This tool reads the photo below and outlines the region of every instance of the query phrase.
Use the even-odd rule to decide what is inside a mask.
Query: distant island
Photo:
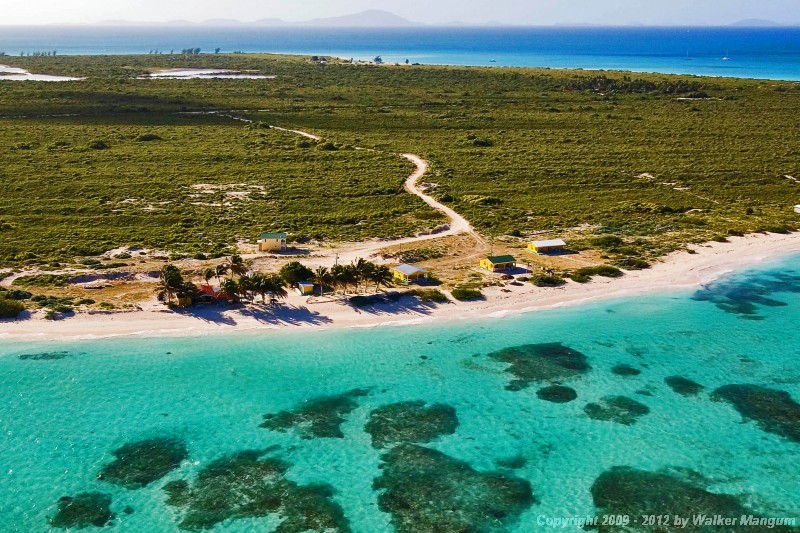
[[[159,22],[147,21],[107,20],[94,24],[104,26],[194,26],[227,27],[245,26],[254,27],[282,27],[375,28],[398,28],[439,26],[446,27],[487,27],[510,26],[538,26],[534,24],[521,25],[498,21],[474,22],[454,21],[436,24],[428,24],[412,21],[388,11],[374,9],[346,15],[313,19],[304,21],[288,21],[278,18],[264,18],[247,22],[234,19],[210,19],[199,22],[184,20],[172,20]],[[746,27],[761,28],[798,27],[800,23],[781,24],[772,20],[749,18],[726,24],[710,25],[721,27]],[[614,25],[571,21],[552,24],[544,24],[540,26],[569,27],[645,27],[653,25],[634,23]],[[690,26],[709,26],[707,25],[686,25]]]
[[[188,25],[215,26],[237,26],[241,25],[271,27],[291,27],[295,26],[310,27],[405,27],[422,26],[423,24],[410,21],[390,12],[381,10],[367,10],[357,13],[334,17],[320,18],[304,21],[287,21],[277,18],[265,18],[249,22],[244,22],[233,19],[211,19],[199,23],[183,20],[174,20],[163,22],[147,22],[120,20],[109,20],[98,23],[96,25],[136,26],[169,25],[169,26]]]

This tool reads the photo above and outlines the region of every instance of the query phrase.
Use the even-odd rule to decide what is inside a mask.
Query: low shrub
[[[12,285],[15,285],[25,287],[63,287],[67,285],[68,281],[71,276],[67,274],[39,274],[37,275],[22,276],[13,280]]]
[[[422,302],[430,302],[443,303],[449,301],[446,295],[437,289],[416,289],[411,291],[407,294],[415,296]]]
[[[561,277],[556,275],[546,274],[536,274],[531,277],[531,283],[538,287],[554,287],[561,286],[567,282]]]
[[[19,315],[25,308],[23,304],[16,300],[8,299],[0,297],[0,319],[8,319],[17,318]]]
[[[6,292],[5,297],[12,300],[28,300],[32,298],[32,293],[27,291],[21,290],[13,290]]]
[[[451,295],[456,299],[460,301],[464,301],[475,300],[483,298],[483,294],[480,290],[476,288],[464,287],[456,287],[451,291]]]
[[[615,263],[618,267],[628,270],[639,270],[649,268],[650,264],[645,260],[641,258],[635,257],[628,257],[617,260]]]

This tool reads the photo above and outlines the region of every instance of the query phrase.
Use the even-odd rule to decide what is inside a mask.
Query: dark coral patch
[[[507,531],[510,525],[517,521],[520,514],[536,502],[529,481],[495,472],[485,473],[476,471],[468,464],[431,449],[411,444],[402,444],[383,454],[382,475],[373,482],[376,490],[386,490],[377,497],[381,511],[391,513],[393,526],[398,533],[487,532]]]
[[[279,515],[283,520],[274,532],[281,533],[308,531],[347,533],[351,530],[340,506],[332,500],[334,490],[328,485],[301,486],[283,477],[290,465],[276,458],[261,458],[263,451],[244,451],[212,462],[200,472],[193,486],[185,481],[175,481],[164,486],[168,504],[184,511],[179,525],[181,529],[195,531],[210,529],[226,520],[266,517],[273,514]]]
[[[567,403],[577,399],[577,392],[573,389],[569,387],[557,385],[541,388],[536,393],[538,398],[547,401],[554,403]]]
[[[519,469],[524,467],[527,463],[527,460],[524,456],[518,455],[517,456],[501,459],[495,461],[498,466],[503,468],[514,469]]]
[[[792,441],[800,443],[800,406],[787,392],[754,385],[726,385],[715,390],[711,398],[716,401],[724,400],[731,404],[745,419],[754,421],[764,431],[776,434]]]
[[[608,421],[612,421],[620,424],[631,425],[635,423],[639,417],[643,416],[649,413],[649,408],[645,405],[625,396],[610,396],[602,399],[600,403],[590,403],[585,406],[584,411],[589,417],[595,420]]]
[[[741,516],[755,514],[743,506],[734,496],[709,492],[691,482],[671,474],[649,472],[626,467],[614,467],[600,475],[592,485],[591,492],[598,515],[629,516],[631,524],[601,524],[592,527],[603,533],[620,533],[634,531],[685,531],[691,533],[701,533],[723,531],[727,533],[752,532],[760,529],[749,525],[740,525]],[[668,527],[658,523],[647,526],[641,523],[642,516],[664,516],[670,516],[670,525],[674,525],[674,516],[691,519],[685,527]],[[725,527],[695,524],[693,519],[703,514],[710,519],[717,515],[723,518],[735,519],[737,526]],[[769,531],[788,531],[787,528],[777,527]],[[634,518],[639,519],[639,526],[633,523]]]
[[[611,370],[615,375],[624,376],[635,376],[641,374],[640,370],[636,368],[626,364],[621,364],[614,366]]]
[[[547,343],[543,344],[532,344],[506,348],[489,354],[488,357],[494,360],[510,364],[506,371],[517,378],[507,385],[505,389],[517,391],[526,388],[533,382],[559,381],[575,377],[585,373],[591,369],[584,354],[558,343]]]
[[[712,283],[697,291],[692,298],[697,301],[709,301],[725,312],[737,315],[742,318],[753,319],[764,319],[758,313],[760,307],[784,307],[786,303],[770,297],[777,293],[800,293],[800,275],[781,272],[760,272],[758,273],[747,273],[746,278],[729,278]]]
[[[410,443],[424,443],[429,442],[442,435],[452,434],[456,431],[459,422],[454,407],[438,403],[427,406],[424,401],[409,401],[387,405],[373,410],[364,430],[371,435],[373,447],[380,448],[403,442]]]
[[[35,361],[54,360],[59,360],[64,359],[73,355],[69,352],[65,351],[54,351],[50,352],[45,352],[26,354],[22,354],[17,357],[21,360],[31,360]]]
[[[676,393],[685,396],[695,396],[701,392],[704,388],[704,386],[689,379],[681,376],[670,376],[664,379],[665,383]]]
[[[57,514],[49,519],[50,525],[57,528],[72,529],[82,529],[90,526],[103,527],[111,522],[115,516],[110,510],[112,499],[110,495],[98,493],[82,493],[73,497],[65,496],[59,499]]]
[[[344,421],[344,417],[358,407],[355,398],[366,396],[369,391],[364,389],[355,389],[340,395],[316,398],[308,401],[294,409],[265,415],[261,427],[284,432],[294,427],[301,433],[304,438],[344,438],[340,426]]]
[[[168,438],[155,438],[127,444],[113,452],[116,459],[104,467],[98,475],[99,479],[130,489],[139,489],[161,478],[171,471],[179,466],[182,461],[188,458],[188,451],[184,442],[178,439]]]

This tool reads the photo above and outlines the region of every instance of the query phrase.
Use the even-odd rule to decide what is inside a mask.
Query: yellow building
[[[286,243],[287,233],[281,232],[279,233],[262,233],[260,237],[257,241],[258,251],[263,252],[279,252],[285,250],[287,245]]]
[[[313,295],[314,291],[314,284],[310,282],[299,282],[296,289],[298,293],[302,296]]]
[[[406,285],[410,283],[418,282],[428,277],[429,273],[427,270],[411,265],[405,264],[401,264],[392,269],[394,278],[398,282]]]
[[[504,255],[502,256],[489,256],[480,260],[480,267],[491,272],[499,272],[514,269],[516,266],[516,261],[514,257],[510,255]]]
[[[550,240],[535,241],[528,244],[528,251],[538,254],[563,253],[566,249],[566,242],[560,239],[556,239]]]

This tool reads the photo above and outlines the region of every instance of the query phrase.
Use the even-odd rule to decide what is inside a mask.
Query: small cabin
[[[284,232],[277,233],[262,233],[260,237],[257,241],[258,249],[259,252],[280,252],[285,250],[287,246],[286,242],[288,235]]]
[[[296,289],[299,295],[304,296],[313,295],[314,291],[314,284],[310,282],[306,281],[302,281],[297,284]]]
[[[566,250],[566,242],[560,239],[556,239],[550,240],[535,241],[528,244],[528,250],[533,253],[538,254],[553,254],[564,253]]]
[[[429,271],[412,265],[404,264],[400,264],[392,269],[395,281],[404,284],[415,283],[428,278],[429,274]]]
[[[177,302],[179,306],[184,307],[188,307],[192,305],[193,303],[191,296],[184,294],[178,294],[177,297]]]
[[[489,256],[480,260],[480,267],[491,272],[498,272],[510,270],[516,268],[516,261],[514,257],[510,255],[503,255],[501,256]]]

